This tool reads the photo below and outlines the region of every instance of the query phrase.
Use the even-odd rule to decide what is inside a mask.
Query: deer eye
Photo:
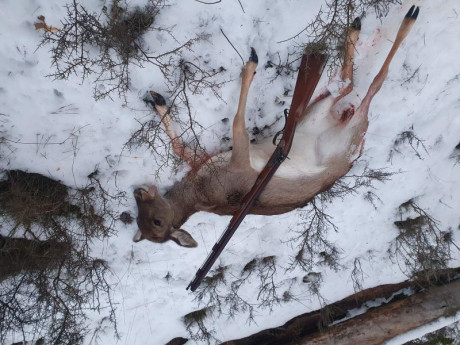
[[[157,219],[154,219],[153,221],[154,225],[159,226],[161,226],[161,221]]]

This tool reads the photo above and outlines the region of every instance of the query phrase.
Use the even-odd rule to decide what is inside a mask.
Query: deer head
[[[161,243],[172,240],[181,246],[188,247],[196,247],[197,243],[187,231],[173,226],[174,214],[174,208],[168,200],[159,195],[156,186],[142,186],[134,190],[134,195],[138,209],[138,213],[137,222],[139,229],[133,239],[134,242],[138,242],[144,239],[157,243]]]

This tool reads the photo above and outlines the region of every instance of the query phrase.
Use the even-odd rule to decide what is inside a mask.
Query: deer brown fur
[[[160,243],[171,240],[184,247],[196,247],[197,243],[188,232],[180,228],[193,213],[205,211],[223,215],[232,215],[245,195],[252,187],[258,175],[272,154],[274,147],[269,140],[256,144],[251,144],[245,126],[245,110],[250,86],[254,77],[258,59],[253,48],[250,59],[243,68],[241,89],[238,107],[233,123],[233,150],[220,153],[214,156],[204,155],[200,156],[183,144],[172,128],[172,122],[164,98],[158,94],[151,91],[146,99],[156,110],[171,140],[174,153],[186,161],[191,168],[191,172],[162,196],[158,194],[156,187],[143,186],[136,189],[134,193],[138,208],[138,221],[139,230],[133,240],[137,242],[144,239]],[[315,195],[327,189],[338,179],[345,175],[350,169],[362,150],[364,143],[364,138],[368,125],[368,112],[371,101],[381,87],[388,73],[389,65],[399,46],[409,32],[418,14],[418,9],[413,6],[409,11],[401,24],[395,41],[380,71],[372,82],[366,95],[359,106],[339,109],[338,102],[353,90],[353,64],[354,46],[358,39],[361,24],[359,18],[354,21],[347,35],[346,48],[346,55],[341,75],[342,79],[349,82],[336,96],[327,93],[308,106],[301,118],[288,159],[282,164],[250,211],[251,214],[272,215],[281,214],[306,205]]]

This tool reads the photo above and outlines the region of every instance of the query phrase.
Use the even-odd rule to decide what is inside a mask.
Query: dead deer
[[[249,90],[254,77],[258,59],[253,48],[250,58],[243,68],[241,89],[238,107],[233,123],[233,149],[213,156],[196,154],[193,150],[182,143],[173,128],[168,108],[164,99],[161,95],[151,91],[146,99],[156,110],[170,138],[174,153],[187,162],[191,169],[188,175],[179,182],[175,183],[162,197],[155,186],[143,186],[135,189],[134,194],[138,209],[137,223],[139,230],[133,238],[135,242],[145,239],[159,243],[171,240],[184,247],[196,247],[197,243],[190,234],[181,227],[193,213],[205,211],[221,215],[232,215],[239,205],[242,199],[251,188],[274,150],[271,140],[251,145],[245,126],[245,111]],[[353,90],[353,61],[354,49],[361,27],[360,18],[355,20],[348,32],[345,49],[346,55],[341,72],[341,79],[349,84],[342,88],[337,96],[327,93],[310,103],[301,117],[288,159],[282,164],[250,211],[251,214],[268,215],[281,214],[306,205],[314,196],[326,190],[349,171],[362,150],[364,143],[364,136],[368,127],[368,112],[371,101],[380,89],[388,73],[390,63],[401,43],[408,34],[418,15],[419,7],[412,6],[402,22],[392,47],[379,72],[374,79],[360,105],[356,107],[347,106],[344,110],[338,108],[338,102]]]

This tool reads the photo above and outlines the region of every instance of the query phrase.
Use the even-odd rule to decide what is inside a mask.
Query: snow
[[[328,240],[340,247],[341,267],[337,272],[319,265],[314,270],[323,274],[319,292],[327,302],[337,301],[353,293],[353,284],[350,277],[355,258],[360,258],[364,274],[363,288],[402,281],[407,277],[388,257],[387,249],[398,233],[394,225],[397,206],[411,198],[418,197],[417,202],[441,223],[442,230],[453,229],[454,240],[460,244],[460,166],[449,157],[460,140],[459,94],[460,90],[458,57],[460,53],[460,3],[456,0],[415,0],[392,7],[388,16],[380,21],[369,13],[364,19],[356,53],[355,90],[358,98],[363,96],[386,56],[403,16],[412,4],[421,5],[421,12],[415,25],[393,60],[388,78],[372,103],[369,114],[370,122],[364,153],[350,173],[359,173],[365,165],[400,172],[383,184],[376,184],[374,192],[381,200],[376,209],[362,197],[366,191],[333,201],[327,210],[340,230],[329,233]],[[136,204],[131,194],[135,186],[155,183],[162,193],[186,172],[183,166],[177,176],[172,169],[165,169],[156,177],[157,162],[149,151],[141,149],[130,152],[123,146],[140,124],[155,116],[140,99],[146,90],[154,90],[167,97],[167,88],[163,77],[155,66],[132,67],[132,88],[127,95],[127,104],[118,98],[95,101],[92,96],[93,80],[72,76],[63,82],[44,77],[51,72],[48,48],[37,49],[42,33],[34,31],[33,24],[38,15],[44,15],[48,24],[57,26],[64,15],[64,1],[52,0],[0,1],[0,95],[1,129],[10,141],[0,168],[29,170],[57,179],[70,186],[83,186],[86,176],[98,168],[107,188],[124,190],[129,196],[119,212],[127,210],[136,215]],[[225,66],[223,79],[232,80],[221,88],[221,101],[209,91],[191,98],[193,117],[206,128],[200,135],[209,152],[216,152],[221,146],[220,138],[231,135],[230,125],[222,125],[222,118],[233,118],[238,98],[241,60],[221,33],[222,29],[245,59],[254,46],[259,54],[259,66],[249,96],[246,127],[263,126],[282,116],[283,107],[274,103],[275,97],[290,102],[283,94],[285,88],[293,89],[295,75],[283,76],[270,83],[274,71],[263,67],[269,59],[285,58],[296,43],[304,43],[302,36],[292,41],[277,43],[298,33],[317,12],[323,1],[288,1],[260,0],[242,1],[244,14],[238,1],[223,1],[211,6],[189,0],[175,0],[162,10],[157,25],[172,26],[177,42],[184,42],[198,34],[211,35],[184,53],[184,58],[197,62],[207,59],[214,67]],[[113,274],[111,279],[120,336],[118,341],[110,330],[100,336],[99,344],[164,344],[176,336],[188,337],[181,316],[200,308],[186,287],[228,223],[229,218],[202,212],[192,216],[184,226],[200,244],[196,249],[181,248],[174,243],[156,244],[145,241],[135,244],[131,240],[136,231],[136,225],[117,224],[118,234],[100,243],[94,243],[93,254],[108,261]],[[296,315],[318,309],[321,302],[309,292],[301,278],[307,272],[283,270],[294,250],[286,241],[288,228],[296,228],[299,221],[298,211],[278,216],[248,216],[218,261],[237,276],[244,265],[255,257],[276,256],[278,267],[275,279],[300,278],[295,283],[296,300],[256,311],[255,323],[247,323],[245,313],[231,317],[215,314],[205,322],[216,338],[222,341],[246,336],[266,328],[280,325]],[[419,148],[421,160],[407,144],[402,144],[389,162],[389,155],[398,134],[412,127],[417,136],[423,139],[428,153]],[[165,32],[146,34],[146,40],[158,54],[178,45]],[[248,284],[243,294],[256,303],[255,284]],[[82,1],[88,8],[100,11],[103,2]],[[105,316],[103,309],[100,314],[92,313],[91,329]],[[460,265],[460,252],[453,248],[452,268]],[[142,0],[128,1],[130,5],[142,4]]]
[[[372,308],[376,308],[385,304],[387,304],[393,300],[395,296],[402,294],[409,296],[415,292],[410,288],[406,288],[393,293],[390,297],[386,298],[381,297],[374,300],[367,301],[361,306],[357,308],[351,309],[347,311],[347,316],[339,320],[333,322],[332,325],[338,324],[355,317],[361,315],[365,313]]]
[[[460,317],[460,311],[454,315],[447,317],[442,317],[426,325],[417,328],[411,331],[404,334],[398,336],[384,343],[384,345],[397,345],[405,343],[421,337],[426,334],[434,332],[442,328],[453,324],[454,323],[459,321]],[[458,340],[458,335],[454,341],[454,345],[456,340]]]

